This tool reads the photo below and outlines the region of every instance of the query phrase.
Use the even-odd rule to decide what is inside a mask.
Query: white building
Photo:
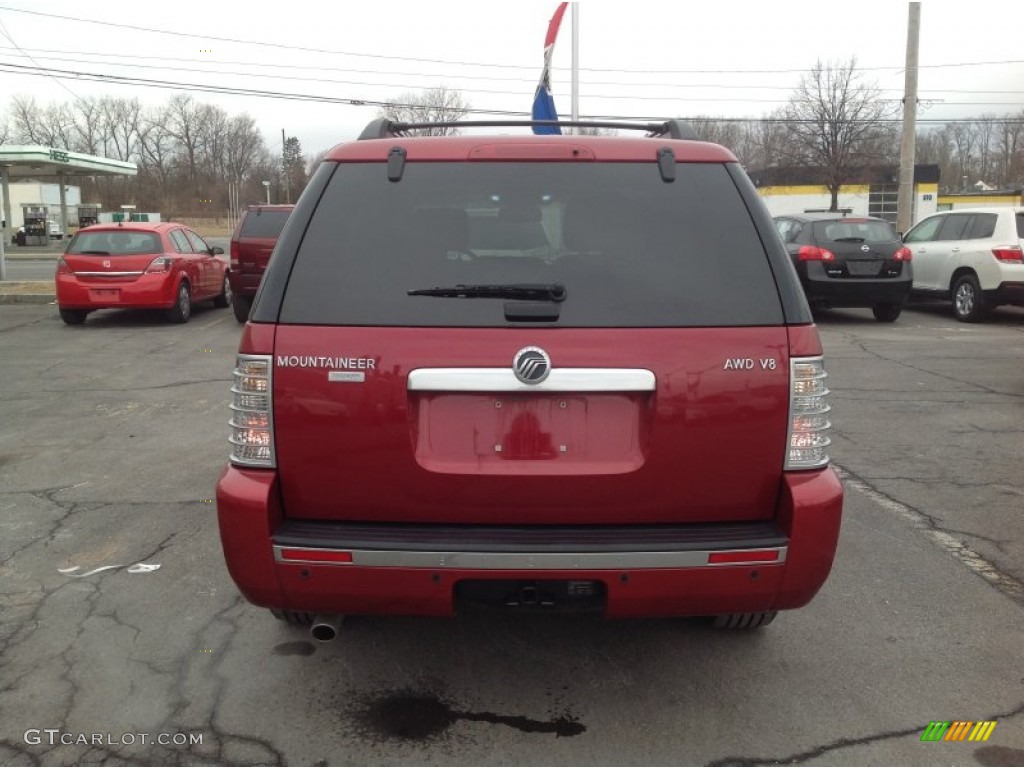
[[[8,187],[10,194],[10,207],[12,219],[10,226],[16,229],[24,225],[22,208],[23,204],[42,205],[49,207],[48,219],[60,223],[60,189],[58,184],[34,182],[12,182]],[[70,224],[77,224],[77,207],[81,202],[81,192],[79,186],[65,185],[66,202],[69,208]],[[67,232],[67,221],[61,224],[61,232]]]

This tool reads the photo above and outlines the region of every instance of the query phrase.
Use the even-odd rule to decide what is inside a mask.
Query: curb
[[[27,304],[51,304],[56,302],[56,298],[55,294],[6,294],[0,293],[0,305]]]

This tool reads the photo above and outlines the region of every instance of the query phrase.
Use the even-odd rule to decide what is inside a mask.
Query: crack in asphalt
[[[861,477],[849,470],[833,464],[844,483],[862,493],[885,509],[896,513],[912,522],[927,533],[929,537],[969,569],[999,591],[1024,606],[1024,583],[986,559],[951,534],[959,532],[945,528],[932,516],[918,508],[897,500],[883,492]]]
[[[796,765],[822,756],[838,749],[923,733],[928,724],[911,728],[881,732],[861,737],[839,739],[817,747],[782,758],[744,757],[729,756],[707,763],[708,767],[727,766],[771,766]],[[1008,712],[985,717],[981,719],[998,722],[1011,719],[1024,713],[1024,702]]]

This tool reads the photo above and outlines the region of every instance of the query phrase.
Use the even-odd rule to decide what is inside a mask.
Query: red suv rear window
[[[258,209],[247,213],[244,219],[239,237],[268,238],[278,238],[290,214],[290,211]]]

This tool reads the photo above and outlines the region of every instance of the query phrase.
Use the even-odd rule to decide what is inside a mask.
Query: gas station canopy
[[[45,176],[103,176],[112,175],[133,176],[137,175],[137,167],[135,163],[78,153],[42,146],[20,145],[1,145],[0,150],[0,167],[4,168],[9,179],[34,178]]]

